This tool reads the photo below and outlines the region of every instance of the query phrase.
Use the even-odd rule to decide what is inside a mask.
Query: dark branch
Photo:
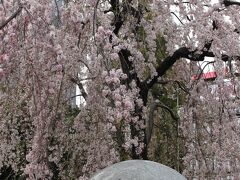
[[[201,53],[196,53],[199,51],[195,50],[191,51],[186,47],[182,47],[175,51],[172,56],[169,56],[165,58],[157,68],[156,70],[157,72],[157,76],[156,76],[149,82],[149,78],[145,81],[148,82],[148,86],[149,90],[155,83],[157,83],[158,78],[162,76],[173,66],[176,61],[182,58],[188,59],[192,61],[203,61],[205,57],[215,57],[214,53],[210,51],[209,51],[211,47],[212,41],[206,43],[202,51],[199,52]],[[231,57],[227,55],[223,54],[222,56],[222,60],[224,61],[228,61],[229,59],[234,58],[238,59],[240,57]]]
[[[143,15],[142,13],[142,9],[141,5],[138,6],[138,10],[131,6],[130,4],[131,0],[130,0],[122,6],[121,11],[120,10],[120,5],[118,0],[110,0],[111,8],[104,13],[111,11],[115,14],[115,18],[113,23],[111,24],[116,27],[114,28],[113,33],[116,35],[118,35],[119,31],[124,23],[126,16],[128,13],[133,16],[136,20],[137,24],[139,24]]]
[[[129,83],[134,79],[138,78],[137,77],[137,76],[136,72],[132,71],[134,70],[133,64],[130,60],[129,62],[129,58],[131,55],[130,51],[125,49],[121,49],[118,54],[120,59],[121,65],[123,72],[123,73],[127,74]]]
[[[148,82],[148,87],[149,89],[157,82],[158,78],[164,75],[168,69],[170,69],[177,60],[181,58],[189,58],[187,59],[191,58],[189,57],[191,53],[188,48],[184,47],[181,47],[183,48],[179,48],[177,51],[176,50],[172,56],[170,56],[166,57],[157,68],[156,70],[157,72],[157,76],[154,77],[150,82],[149,84]]]
[[[0,25],[0,31],[2,29],[10,22],[19,15],[22,10],[22,6],[20,6],[17,11],[8,18],[4,23]]]
[[[234,32],[238,34],[240,34],[240,31],[237,29],[235,29]]]
[[[240,2],[227,0],[224,0],[223,3],[226,7],[229,6],[233,5],[237,5],[240,6]]]
[[[176,14],[175,12],[171,12],[179,21],[181,24],[184,24],[181,20]],[[188,16],[186,17],[190,20],[188,17]]]
[[[112,25],[116,26],[115,27],[113,31],[114,34],[117,35],[124,22],[122,13],[120,13],[119,2],[119,0],[112,0],[110,1],[111,7],[109,11],[111,11],[115,14],[115,18],[114,21]]]

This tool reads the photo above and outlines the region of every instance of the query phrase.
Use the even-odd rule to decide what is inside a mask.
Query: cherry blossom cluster
[[[141,131],[145,128],[143,120],[139,120],[139,116],[134,115],[136,110],[143,108],[143,104],[142,100],[138,98],[139,92],[136,87],[136,83],[132,81],[130,89],[125,86],[123,82],[127,80],[127,75],[123,73],[121,69],[112,69],[108,74],[105,70],[102,75],[105,79],[105,85],[102,91],[102,95],[106,98],[105,101],[108,106],[107,118],[108,122],[107,126],[110,132],[115,133],[117,136],[120,131],[124,137],[124,142],[122,145],[127,151],[131,149],[132,145],[138,148],[138,153],[140,153],[144,145],[141,141],[143,137],[136,137],[138,136],[132,137],[131,134],[131,125],[134,125],[137,131]]]

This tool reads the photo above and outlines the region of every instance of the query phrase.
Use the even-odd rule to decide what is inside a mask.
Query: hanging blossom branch
[[[21,13],[23,7],[21,6],[20,6],[17,11],[10,16],[4,23],[0,25],[0,31],[2,29],[10,22],[15,18]]]
[[[134,7],[130,6],[131,0],[128,0],[128,3],[125,3],[121,9],[120,7],[119,0],[110,0],[111,8],[107,11],[111,11],[115,14],[115,18],[113,24],[114,28],[113,32],[117,37],[119,32],[125,21],[124,16],[126,13],[130,13],[136,20],[138,25],[141,21],[142,15],[142,10],[139,6],[139,9],[135,9]],[[145,84],[145,82],[141,82],[137,75],[137,74],[134,70],[133,62],[130,61],[129,58],[131,56],[131,52],[129,50],[125,49],[121,49],[118,54],[123,72],[128,75],[128,82],[129,84],[132,80],[136,80],[137,85],[140,89],[140,95],[143,99],[143,104],[146,105],[147,101],[147,97],[148,91],[147,87]],[[112,38],[113,37],[110,37],[110,42]],[[136,27],[135,32],[136,30],[139,27]]]

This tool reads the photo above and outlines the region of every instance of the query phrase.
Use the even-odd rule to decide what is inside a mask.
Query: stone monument
[[[102,170],[96,174],[94,174],[96,175],[90,179],[93,180],[186,180],[186,178],[176,171],[166,166],[152,161],[142,160],[127,160],[129,161],[125,161],[118,163],[117,163]]]

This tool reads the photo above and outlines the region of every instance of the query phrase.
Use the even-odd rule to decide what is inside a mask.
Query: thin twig
[[[183,26],[184,24],[181,20],[176,14],[177,13],[171,12],[179,21]]]
[[[92,75],[92,72],[90,68],[87,64],[87,63],[83,61],[80,59],[79,59],[76,61],[83,63]]]

